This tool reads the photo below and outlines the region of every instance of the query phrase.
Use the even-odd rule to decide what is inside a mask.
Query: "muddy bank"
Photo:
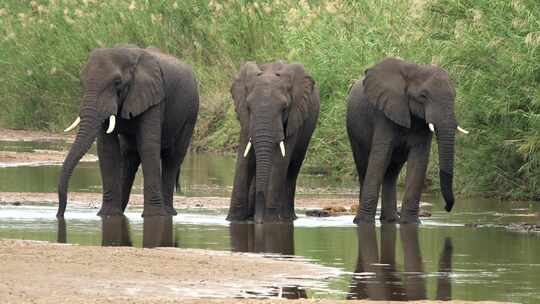
[[[11,192],[0,192],[0,204],[28,205],[51,204],[58,204],[58,197],[56,193]],[[341,210],[356,210],[358,204],[356,198],[319,198],[297,197],[295,200],[295,208],[300,209],[323,208],[329,206]],[[230,201],[229,197],[198,197],[174,196],[174,207],[178,209],[225,209],[229,207]],[[68,196],[68,206],[87,207],[97,209],[101,207],[102,193],[92,193],[70,192]],[[143,206],[143,194],[131,194],[129,206]],[[421,203],[422,208],[429,209],[432,205],[428,203]],[[342,214],[338,212],[336,215]]]
[[[13,240],[1,240],[0,245],[0,252],[2,256],[2,279],[0,283],[0,297],[3,303],[58,303],[62,302],[95,303],[93,299],[105,300],[130,299],[146,300],[140,303],[151,303],[159,300],[204,297],[244,297],[278,293],[281,287],[292,286],[314,286],[322,284],[300,278],[317,278],[322,280],[330,275],[337,275],[337,270],[297,260],[280,260],[265,258],[259,255],[190,249],[167,248],[145,249],[122,247],[104,247],[76,246]]]
[[[68,152],[69,151],[41,150],[35,150],[32,152],[24,152],[4,151],[0,151],[0,167],[26,166],[33,165],[61,164],[64,160]],[[96,156],[91,154],[87,154],[80,160],[83,162],[94,162],[98,160]]]
[[[267,259],[257,255],[200,250],[169,248],[145,249],[122,247],[100,247],[76,246],[13,240],[0,240],[0,252],[2,256],[2,280],[0,280],[0,297],[6,303],[106,303],[121,301],[132,303],[254,303],[284,303],[278,300],[243,300],[232,298],[268,294],[278,294],[281,287],[287,286],[314,287],[314,281],[297,278],[317,278],[322,280],[332,274],[333,269],[319,266],[300,261]],[[365,301],[299,300],[293,303],[370,303]],[[195,297],[218,298],[223,299],[194,299]],[[435,301],[422,301],[418,303],[440,303]],[[451,303],[467,303],[459,300]]]
[[[20,130],[4,129],[0,129],[0,141],[60,141],[73,142],[75,138],[76,131],[69,133],[55,133],[39,131],[29,130]]]

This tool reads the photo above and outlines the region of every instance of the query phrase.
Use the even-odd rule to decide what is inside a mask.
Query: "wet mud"
[[[14,240],[1,240],[0,245],[2,256],[2,279],[0,283],[0,298],[5,303],[56,303],[69,301],[76,303],[93,303],[94,299],[143,299],[151,301],[174,299],[196,298],[253,297],[268,297],[267,293],[281,290],[305,283],[298,277],[324,278],[330,272],[324,267],[299,261],[268,259],[258,255],[191,249],[165,248],[147,249],[124,247],[106,247],[76,246]]]

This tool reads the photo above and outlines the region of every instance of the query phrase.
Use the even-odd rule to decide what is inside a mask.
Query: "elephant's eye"
[[[122,83],[122,79],[119,77],[117,78],[115,78],[114,83],[114,84],[117,88],[121,87]]]
[[[429,96],[429,94],[426,90],[422,90],[419,94],[419,100],[423,102],[427,101]]]

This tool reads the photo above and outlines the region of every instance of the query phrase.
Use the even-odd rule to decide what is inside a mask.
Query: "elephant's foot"
[[[282,213],[281,217],[283,222],[292,222],[297,219],[297,216],[295,212],[294,208],[293,208],[289,206],[283,210],[282,209]]]
[[[375,215],[371,215],[362,213],[357,213],[357,215],[355,217],[353,222],[358,225],[361,224],[373,224],[375,221]]]
[[[108,204],[104,204],[101,208],[97,214],[99,216],[118,216],[123,215],[123,212],[121,208],[114,206],[109,206]]]
[[[231,222],[243,222],[248,221],[254,219],[251,217],[253,216],[248,213],[248,209],[246,205],[246,207],[234,206],[230,206],[228,214],[226,220],[227,220]]]
[[[142,217],[157,216],[165,216],[170,215],[167,210],[165,206],[161,205],[157,205],[145,204],[143,210]]]
[[[400,218],[397,212],[393,211],[391,212],[382,212],[380,217],[380,221],[383,223],[396,223],[400,221]]]
[[[296,214],[293,212],[286,212],[286,213],[282,215],[281,220],[283,222],[292,222],[296,220],[297,218]]]
[[[264,223],[272,223],[281,222],[281,218],[280,213],[278,208],[267,208],[264,213],[263,220]]]
[[[417,212],[416,214],[404,213],[402,212],[400,219],[400,223],[403,224],[420,224],[421,222],[419,219]]]
[[[175,210],[175,208],[171,206],[165,206],[165,209],[167,213],[167,215],[174,216],[175,216],[179,213]]]

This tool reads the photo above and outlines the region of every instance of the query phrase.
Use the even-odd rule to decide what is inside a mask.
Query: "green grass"
[[[231,0],[225,1],[192,0],[188,1],[121,1],[76,0],[34,1],[4,0],[0,6],[0,90],[5,111],[0,112],[0,126],[58,131],[69,124],[78,111],[80,92],[78,73],[91,49],[127,42],[143,46],[156,46],[192,64],[200,78],[202,96],[200,116],[193,143],[194,149],[226,152],[235,150],[238,128],[229,93],[231,78],[241,63],[248,60],[267,61],[282,59],[303,63],[319,85],[321,93],[321,112],[319,124],[313,139],[304,171],[340,176],[354,174],[353,164],[345,128],[345,100],[350,84],[361,76],[363,70],[386,56],[397,56],[420,63],[436,63],[449,71],[457,88],[457,115],[461,125],[473,132],[468,137],[458,137],[456,171],[458,192],[521,199],[540,199],[540,2],[533,0],[496,1],[488,0],[442,0],[290,1],[286,0],[266,1]],[[436,165],[430,167],[430,182],[436,175]]]

